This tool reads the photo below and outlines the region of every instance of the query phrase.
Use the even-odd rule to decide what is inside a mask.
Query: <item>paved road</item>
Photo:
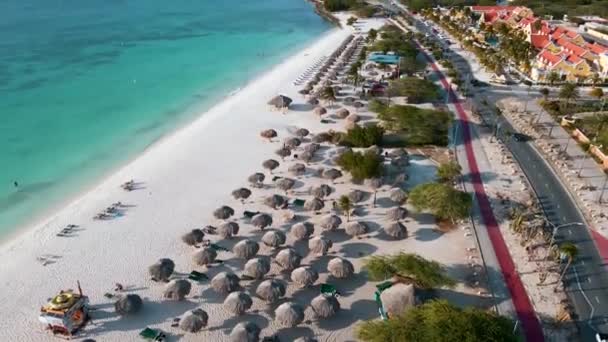
[[[593,341],[596,331],[608,334],[608,275],[605,270],[605,266],[587,226],[569,226],[559,231],[556,237],[556,243],[568,241],[573,243],[578,247],[579,255],[568,272],[565,276],[565,286],[567,294],[573,304],[578,315],[578,325],[581,331],[581,336],[584,341]],[[531,142],[519,142],[511,139],[506,144],[523,170],[537,194],[540,202],[550,221],[557,226],[561,224],[576,222],[585,222],[575,203],[557,176],[535,149]],[[511,96],[517,94],[526,97],[527,87],[515,85],[509,87],[510,92],[505,92],[505,87],[491,87],[483,92]],[[469,62],[459,54],[455,53],[454,58],[462,60],[457,63],[465,73],[472,73]],[[517,131],[501,116],[498,121],[502,130]],[[432,34],[428,28],[418,22],[417,26],[422,32]]]

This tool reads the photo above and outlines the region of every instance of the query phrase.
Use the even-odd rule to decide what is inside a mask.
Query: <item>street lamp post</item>
[[[547,251],[546,255],[544,259],[547,261],[552,246],[553,246],[555,239],[556,234],[559,228],[562,228],[566,226],[574,225],[578,226],[582,226],[585,224],[578,222],[571,222],[556,226],[551,222],[549,220],[545,219],[545,221],[551,225],[553,227],[551,239]]]

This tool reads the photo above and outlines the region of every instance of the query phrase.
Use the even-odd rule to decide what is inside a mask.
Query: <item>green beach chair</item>
[[[387,289],[391,287],[394,284],[390,281],[386,281],[376,285],[377,290],[381,293],[382,292]]]
[[[207,280],[209,280],[208,276],[206,274],[196,271],[192,271],[187,278],[194,281],[201,282]]]
[[[284,177],[278,176],[274,176],[272,179],[273,183],[274,182]]]
[[[212,243],[208,246],[217,251],[224,251],[229,252],[230,250],[217,244],[213,243]]]
[[[304,206],[305,200],[301,199],[296,199],[293,201],[293,205],[296,206],[300,207]]]
[[[322,295],[327,296],[338,296],[339,294],[336,287],[333,285],[324,283],[320,285],[320,291]]]
[[[381,292],[377,291],[375,291],[374,296],[375,296],[375,300],[378,306],[378,311],[380,316],[383,320],[387,320],[388,319],[388,315],[385,312],[383,308],[383,306],[380,295],[381,295]]]
[[[250,219],[254,217],[256,215],[260,213],[258,212],[244,211],[243,214],[245,217]]]
[[[161,330],[154,329],[147,327],[146,328],[142,330],[139,334],[139,336],[146,340],[157,341],[163,341],[166,336],[165,335]]]

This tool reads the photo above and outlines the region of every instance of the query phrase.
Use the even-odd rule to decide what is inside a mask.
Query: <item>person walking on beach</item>
[[[13,184],[15,188],[18,188],[19,187],[19,183],[16,181],[14,181]]]

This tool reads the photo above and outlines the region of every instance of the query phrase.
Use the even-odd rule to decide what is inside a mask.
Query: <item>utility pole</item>
[[[602,204],[602,201],[604,193],[606,189],[606,186],[608,182],[608,170],[606,170],[604,171],[605,175],[605,178],[598,201],[599,204]]]

